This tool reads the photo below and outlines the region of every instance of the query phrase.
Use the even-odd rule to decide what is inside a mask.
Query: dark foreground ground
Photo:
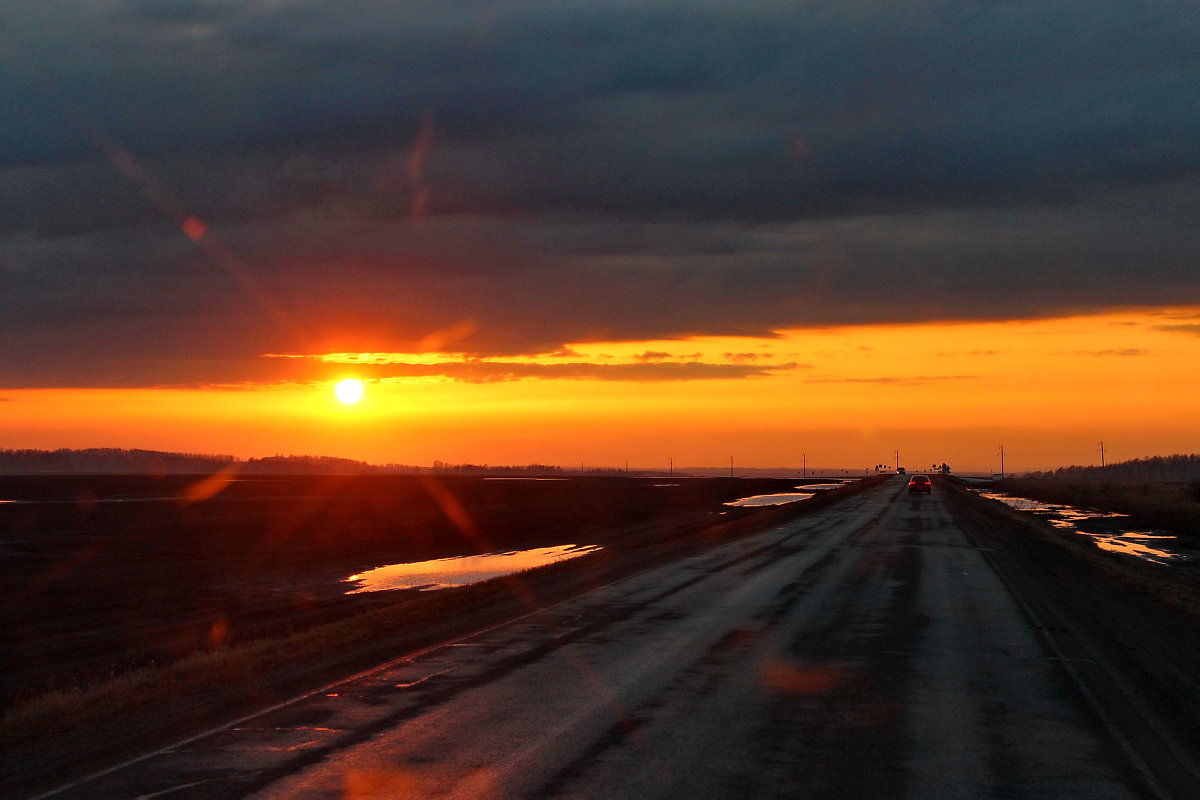
[[[0,504],[0,582],[6,594],[0,609],[0,707],[50,688],[74,687],[140,665],[169,662],[197,650],[282,632],[347,615],[354,610],[390,602],[394,593],[345,595],[344,577],[379,564],[560,544],[638,545],[763,512],[722,507],[723,502],[749,495],[791,490],[800,480],[587,478],[545,481],[411,476],[249,476],[230,481],[192,476],[75,476],[0,476],[0,500],[19,501]]]
[[[59,771],[50,798],[167,797],[194,800],[439,797],[538,800],[546,798],[840,798],[844,800],[1003,799],[1182,800],[1200,795],[1200,631],[1195,618],[1159,601],[1162,571],[1124,563],[939,478],[932,496],[908,496],[899,478],[862,484],[825,503],[764,513],[676,543],[615,549],[513,579],[530,602],[523,610],[465,637],[450,634],[420,648],[396,647],[355,677],[301,693],[252,716],[235,717],[142,750],[143,756],[76,781]],[[599,568],[590,590],[553,598],[547,578],[584,578]],[[108,737],[142,715],[107,715],[94,721]],[[64,756],[62,740],[48,743],[40,763]],[[625,559],[629,571],[609,568]]]

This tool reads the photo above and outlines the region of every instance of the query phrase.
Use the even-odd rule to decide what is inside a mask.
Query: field
[[[1188,481],[1133,481],[1129,480],[1089,481],[1039,477],[1035,478],[1009,478],[992,484],[997,489],[1010,494],[1039,500],[1130,515],[1143,524],[1164,528],[1182,536],[1200,539],[1200,482]]]
[[[0,616],[4,684],[0,690],[5,706],[50,689],[79,687],[144,665],[163,665],[200,651],[282,634],[397,601],[395,592],[345,595],[344,577],[383,564],[549,545],[594,544],[616,549],[643,546],[698,532],[715,524],[770,512],[722,507],[723,502],[749,495],[791,490],[798,480],[585,478],[562,480],[491,480],[475,477],[375,476],[255,476],[231,480],[184,476],[0,476],[0,505],[0,578],[7,592]]]

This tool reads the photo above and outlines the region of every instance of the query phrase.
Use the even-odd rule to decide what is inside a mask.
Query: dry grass
[[[1074,481],[1051,478],[1017,478],[995,482],[996,488],[1007,493],[1048,502],[1060,503],[1127,514],[1181,535],[1200,536],[1200,484],[1192,482],[1124,481]]]

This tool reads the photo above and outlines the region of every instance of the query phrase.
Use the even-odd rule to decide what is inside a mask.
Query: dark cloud
[[[716,364],[693,361],[622,363],[612,364],[587,362],[551,363],[513,363],[475,359],[421,363],[409,363],[383,358],[350,363],[327,362],[312,356],[279,356],[235,359],[113,358],[97,355],[80,363],[48,364],[28,375],[17,372],[8,377],[7,384],[12,389],[47,387],[64,388],[243,388],[266,384],[327,382],[345,376],[348,371],[363,380],[378,381],[432,378],[474,383],[492,383],[526,379],[662,382],[742,379],[766,377],[776,372],[811,368],[810,364],[791,363],[763,365]]]
[[[363,2],[323,6],[140,2],[114,14],[107,3],[67,3],[10,12],[11,91],[33,105],[14,119],[44,119],[47,105],[60,104],[137,150],[152,154],[276,149],[302,143],[337,149],[395,145],[416,133],[422,113],[435,109],[439,140],[454,154],[431,165],[449,187],[445,207],[489,211],[497,204],[541,211],[575,208],[777,218],[820,210],[833,213],[948,200],[1077,196],[1079,182],[1142,182],[1196,173],[1200,157],[1190,143],[1199,131],[1195,44],[1199,15],[1190,4],[1166,2],[1150,10],[1127,4],[1072,1],[1015,6],[960,2],[871,8],[835,3],[783,3],[764,9],[677,3],[495,3],[450,9],[389,9]],[[56,140],[64,157],[87,151],[76,132],[39,137],[14,120],[9,158],[43,160]],[[471,178],[484,162],[492,164],[483,181]]]
[[[793,363],[752,367],[738,365],[685,362],[618,364],[575,363],[561,364],[517,364],[481,361],[431,364],[393,364],[377,368],[374,375],[386,378],[405,378],[435,376],[473,383],[489,383],[525,379],[560,379],[646,382],[739,379],[768,376],[775,371],[787,371],[808,366]]]
[[[11,382],[11,388],[31,388],[40,386],[106,388],[130,387],[147,388],[238,388],[274,383],[310,383],[343,377],[347,371],[344,365],[322,363],[306,358],[187,361],[162,359],[136,361],[98,358],[88,362],[84,368],[40,372],[37,380],[22,381],[19,375]],[[794,363],[754,366],[689,362],[602,364],[583,362],[552,364],[495,362],[483,359],[457,362],[421,363],[358,363],[350,369],[358,377],[371,381],[437,378],[472,383],[493,383],[527,379],[656,382],[723,380],[767,377],[775,372],[811,368],[807,365]]]
[[[66,0],[7,5],[0,14],[0,298],[0,385],[58,385],[63,380],[142,385],[191,364],[250,364],[264,352],[409,351],[452,329],[455,349],[482,355],[554,352],[570,342],[683,338],[698,334],[767,336],[784,327],[935,320],[1027,318],[1110,308],[1200,302],[1195,220],[1200,210],[1200,7],[1191,2],[907,3],[507,2],[412,5],[349,0],[341,4]]]

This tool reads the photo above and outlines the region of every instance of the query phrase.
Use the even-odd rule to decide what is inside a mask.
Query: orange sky
[[[1098,443],[1103,440],[1109,461],[1200,449],[1200,306],[1018,322],[846,327],[784,331],[775,339],[709,337],[659,342],[575,342],[565,355],[507,360],[543,364],[737,364],[764,368],[762,376],[695,380],[607,380],[554,377],[471,382],[435,376],[379,379],[355,364],[334,364],[336,378],[360,376],[369,380],[365,400],[352,407],[336,402],[330,382],[182,389],[72,389],[3,391],[3,446],[15,448],[130,447],[247,456],[313,454],[422,465],[435,461],[501,464],[622,465],[627,459],[634,468],[727,464],[730,456],[743,466],[794,466],[807,454],[809,465],[858,470],[894,458],[916,469],[945,460],[961,472],[999,469],[998,446],[1005,446],[1008,471],[1099,462]],[[390,357],[407,362],[458,363],[462,360],[441,353]]]

